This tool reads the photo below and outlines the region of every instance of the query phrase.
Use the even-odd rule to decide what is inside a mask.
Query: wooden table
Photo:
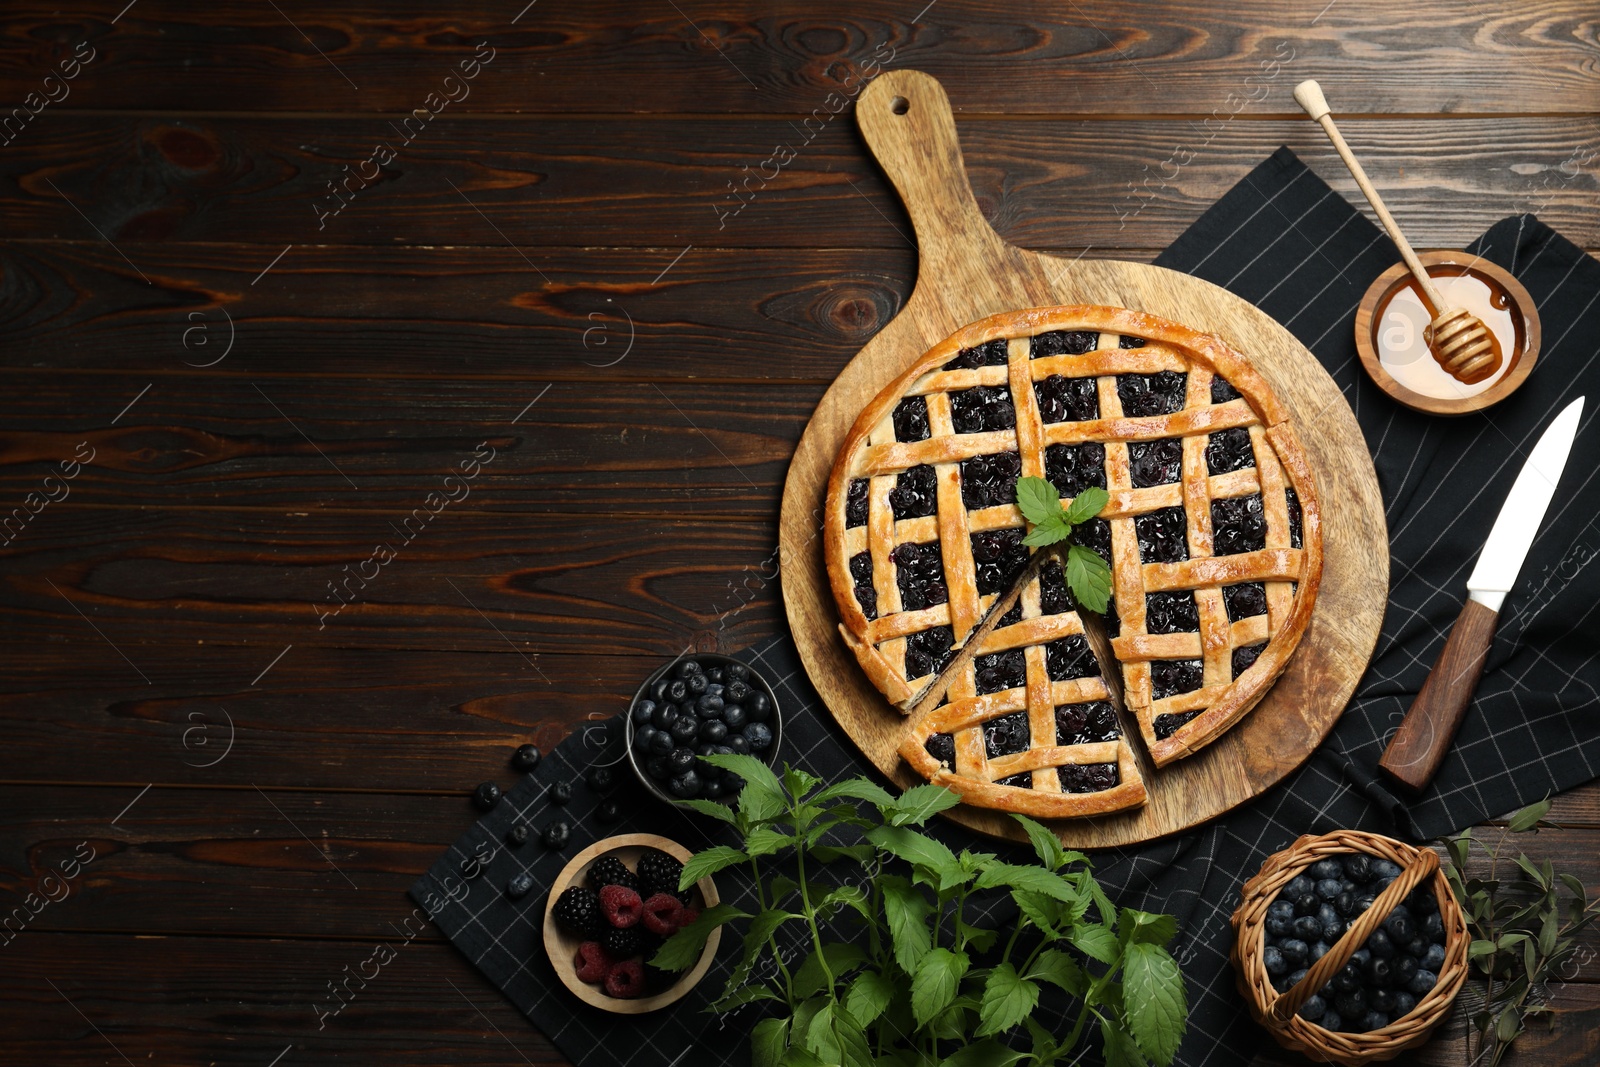
[[[0,945],[0,1063],[503,1064],[561,1059],[432,929],[403,942],[404,888],[473,817],[464,795],[529,737],[549,746],[585,718],[618,712],[641,675],[685,646],[740,648],[782,625],[773,561],[777,493],[790,451],[831,374],[901,306],[914,270],[908,223],[860,144],[848,105],[861,80],[891,66],[929,70],[950,90],[978,199],[1004,237],[1027,247],[1147,261],[1273,147],[1286,142],[1346,196],[1355,188],[1288,93],[1300,78],[1321,78],[1350,138],[1419,246],[1458,246],[1507,213],[1532,211],[1588,247],[1600,245],[1595,196],[1600,57],[1589,3],[1305,3],[1004,3],[975,0],[725,6],[701,0],[662,3],[334,4],[102,0],[97,6],[12,5],[0,44],[1,135],[4,515],[27,505],[4,535],[3,872],[5,908],[51,897]],[[1591,963],[1555,992],[1555,1031],[1522,1040],[1521,1064],[1593,1063],[1600,969]],[[1561,798],[1562,829],[1537,843],[1600,882],[1600,788]],[[1464,1063],[1460,1020],[1421,1061]],[[360,971],[370,979],[336,1016],[329,985]],[[64,886],[49,873],[89,849],[95,858]],[[380,941],[398,949],[374,978],[369,960]]]

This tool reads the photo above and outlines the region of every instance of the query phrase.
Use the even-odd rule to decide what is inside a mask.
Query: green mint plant
[[[742,846],[714,845],[686,863],[680,887],[729,868],[745,868],[754,882],[757,906],[754,915],[720,903],[666,942],[651,962],[674,970],[693,965],[713,928],[736,922],[744,928],[742,951],[721,995],[707,1009],[719,1013],[759,1002],[771,1011],[752,1030],[753,1067],[1002,1067],[1055,1064],[1078,1058],[1083,1040],[1094,1032],[1108,1067],[1168,1067],[1186,1027],[1186,994],[1179,968],[1166,947],[1177,932],[1175,918],[1115,906],[1098,884],[1084,855],[1066,850],[1048,828],[1018,815],[1038,862],[1003,863],[995,854],[952,849],[918,830],[935,814],[959,803],[958,795],[936,784],[919,785],[896,797],[864,777],[827,785],[796,767],[779,774],[749,755],[712,755],[706,760],[745,779],[734,808],[701,799],[687,804],[735,828]],[[965,904],[985,890],[1008,893],[1020,912],[1007,933],[971,924]],[[1075,1022],[1066,1034],[1052,1033],[1031,1017],[1046,986],[1062,990],[1076,1006]],[[780,943],[801,947],[794,967]]]
[[[1104,508],[1109,499],[1107,491],[1098,487],[1090,486],[1073,498],[1070,505],[1063,507],[1059,492],[1054,484],[1045,478],[1024,477],[1017,480],[1016,495],[1019,508],[1033,527],[1023,539],[1025,546],[1042,546],[1071,541],[1074,528],[1094,517]],[[1066,551],[1065,574],[1068,587],[1078,603],[1100,614],[1106,611],[1111,591],[1111,573],[1108,565],[1098,553],[1082,545],[1070,543]]]
[[[1548,1015],[1553,1010],[1544,1000],[1548,980],[1559,976],[1576,955],[1578,935],[1600,915],[1600,900],[1588,901],[1583,883],[1570,873],[1556,873],[1549,858],[1536,863],[1519,851],[1508,880],[1499,879],[1502,853],[1510,836],[1554,825],[1543,820],[1551,805],[1547,798],[1514,814],[1492,848],[1475,839],[1470,829],[1447,841],[1450,863],[1445,874],[1464,912],[1471,939],[1468,950],[1469,966],[1486,980],[1484,1004],[1471,1020],[1479,1036],[1475,1063],[1499,1064],[1530,1018]],[[1475,847],[1485,853],[1490,864],[1486,878],[1468,876],[1468,863]]]

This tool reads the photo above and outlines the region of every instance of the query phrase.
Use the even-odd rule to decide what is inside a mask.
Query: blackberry
[[[1130,374],[1118,375],[1116,380],[1118,394],[1126,417],[1140,417],[1175,413],[1183,408],[1188,374],[1175,371],[1162,371],[1152,375]]]
[[[604,856],[589,869],[586,879],[590,887],[597,893],[606,885],[618,885],[638,892],[641,886],[638,878],[617,856]]]
[[[551,913],[557,923],[573,935],[588,939],[598,932],[602,926],[598,897],[592,890],[579,886],[570,886],[559,895]]]
[[[963,503],[969,510],[1016,503],[1015,489],[1017,480],[1022,473],[1019,453],[1011,451],[999,453],[975,456],[960,463],[960,480]]]
[[[1085,354],[1096,349],[1099,339],[1099,332],[1079,330],[1075,331],[1058,330],[1035,335],[1030,341],[1030,358],[1034,359],[1066,354],[1072,355]]]
[[[1033,386],[1042,422],[1047,424],[1071,421],[1088,421],[1100,417],[1095,378],[1070,378],[1060,375],[1050,375]]]
[[[914,442],[927,439],[930,435],[930,430],[926,400],[922,395],[903,398],[897,405],[892,416],[896,439],[902,442]]]
[[[1105,449],[1101,443],[1088,442],[1077,445],[1059,444],[1048,445],[1045,451],[1045,475],[1063,497],[1074,497],[1090,486],[1106,488],[1105,461]]]
[[[686,902],[687,892],[680,894],[678,887],[683,871],[683,864],[667,854],[655,849],[647,849],[640,857],[636,865],[637,876],[642,886],[642,895],[646,897],[662,892],[677,896]]]
[[[890,491],[889,500],[895,521],[932,516],[937,511],[936,474],[931,465],[923,464],[906,470],[897,477],[895,487]]]
[[[976,369],[985,366],[1000,366],[1008,363],[1008,340],[1000,338],[966,349],[962,349],[956,357],[943,365],[942,370]]]
[[[1214,433],[1209,436],[1205,453],[1209,475],[1218,475],[1255,466],[1254,454],[1249,432],[1246,428],[1236,427]]]
[[[1149,487],[1178,482],[1182,467],[1182,441],[1176,438],[1129,443],[1128,450],[1132,486],[1136,488]]]
[[[623,960],[639,955],[643,950],[645,942],[644,933],[635,927],[627,928],[608,928],[600,935],[599,940],[603,948],[616,959]]]
[[[870,483],[868,479],[853,479],[848,485],[846,501],[846,528],[865,526],[868,521],[869,502],[868,500]]]

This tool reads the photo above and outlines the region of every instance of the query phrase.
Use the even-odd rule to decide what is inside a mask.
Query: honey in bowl
[[[1486,392],[1513,370],[1523,349],[1522,323],[1508,291],[1490,276],[1459,264],[1436,264],[1428,266],[1429,276],[1447,306],[1461,308],[1485,323],[1502,358],[1494,372],[1470,384],[1456,379],[1440,365],[1429,348],[1430,326],[1434,314],[1424,299],[1415,280],[1407,276],[1403,283],[1393,287],[1378,306],[1373,339],[1380,366],[1399,384],[1416,393],[1443,400],[1469,398]]]

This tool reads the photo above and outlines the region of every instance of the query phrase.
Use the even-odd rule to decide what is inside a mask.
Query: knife
[[[1584,397],[1579,397],[1550,423],[1521,469],[1499,513],[1468,582],[1469,597],[1450,632],[1443,650],[1380,760],[1379,768],[1404,786],[1420,792],[1433,777],[1454,738],[1483,669],[1492,642],[1501,604],[1512,586],[1538,532],[1569,455],[1583,411]]]

